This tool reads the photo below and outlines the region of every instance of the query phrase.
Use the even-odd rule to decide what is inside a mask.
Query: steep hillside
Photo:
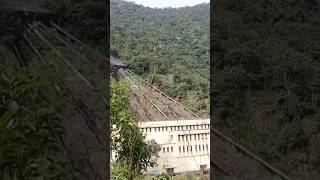
[[[234,0],[232,1],[219,1],[214,10],[215,15],[212,27],[212,50],[214,65],[212,72],[213,98],[216,100],[212,103],[214,119],[224,132],[240,143],[257,153],[266,160],[279,167],[290,175],[298,177],[304,177],[308,174],[319,175],[320,155],[320,143],[319,139],[320,131],[319,111],[320,103],[320,83],[319,79],[320,69],[320,46],[319,19],[320,15],[319,4],[315,1],[300,0],[292,1],[262,0]]]
[[[134,72],[160,85],[160,88],[179,100],[187,106],[202,115],[207,115],[209,106],[209,14],[210,4],[202,4],[195,6],[175,9],[173,8],[157,9],[149,8],[123,1],[111,0],[111,46],[112,54],[120,56],[123,62],[127,63]]]

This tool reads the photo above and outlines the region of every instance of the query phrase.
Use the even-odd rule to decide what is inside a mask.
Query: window
[[[151,128],[149,128],[149,132],[151,132]]]
[[[140,129],[143,133],[144,129],[143,128]]]
[[[171,147],[171,152],[173,152],[173,147]]]
[[[182,141],[184,141],[184,135],[181,135]]]
[[[194,140],[196,140],[196,134],[194,134]]]
[[[188,146],[186,146],[186,150],[188,153]]]
[[[180,135],[178,135],[178,140],[180,143]]]
[[[174,130],[177,130],[177,127],[175,125]]]
[[[197,151],[197,145],[195,145],[195,151]]]
[[[200,165],[200,169],[203,171],[207,169],[206,165]]]
[[[160,132],[160,127],[158,127],[158,131]]]
[[[169,127],[171,128],[171,131],[173,131],[173,127]]]
[[[201,145],[199,145],[199,151],[201,151]]]
[[[200,134],[198,134],[198,140],[200,140]]]
[[[203,152],[205,149],[204,144],[203,146],[202,144],[203,148]]]
[[[170,135],[171,140],[173,140],[173,135]]]
[[[192,135],[190,135],[190,140],[192,140]]]
[[[164,131],[164,127],[162,127],[162,131]]]
[[[167,152],[169,152],[169,147],[167,147]]]
[[[179,151],[181,154],[181,146],[179,146]]]
[[[190,152],[192,152],[192,146],[190,146]]]
[[[165,153],[165,147],[163,147],[163,153]]]
[[[168,131],[167,128],[168,127],[165,127],[165,131]]]
[[[208,144],[206,144],[206,149],[208,152]]]
[[[185,147],[183,145],[183,152],[185,152]]]
[[[155,132],[157,132],[157,128],[155,128]]]

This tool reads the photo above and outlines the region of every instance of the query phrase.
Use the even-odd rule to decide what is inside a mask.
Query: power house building
[[[210,168],[210,119],[204,119],[202,120],[186,120],[164,121],[150,121],[140,122],[139,124],[141,132],[146,135],[146,139],[150,140],[154,139],[161,147],[161,151],[159,153],[159,157],[157,161],[158,165],[157,167],[148,169],[148,173],[154,174],[158,174],[165,170],[169,173],[177,174],[189,171],[208,171]]]

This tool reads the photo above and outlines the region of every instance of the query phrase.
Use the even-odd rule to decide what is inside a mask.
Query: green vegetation
[[[61,91],[61,80],[65,78],[64,67],[57,63],[57,56],[47,49],[40,49],[45,61],[59,70],[57,75],[49,71],[25,43],[21,36],[26,29],[27,18],[22,21],[18,19],[19,15],[13,11],[5,11],[1,10],[0,15],[0,127],[0,180],[25,179],[29,180],[38,179],[91,179],[93,175],[102,176],[101,170],[88,169],[98,165],[89,163],[92,159],[92,152],[97,150],[92,148],[86,150],[85,140],[89,141],[93,139],[87,127],[84,123],[88,118],[83,115],[85,110],[73,106],[79,101]],[[108,48],[106,44],[106,16],[105,1],[78,0],[60,1],[42,0],[42,5],[58,13],[58,20],[65,29],[92,46],[102,51]],[[69,136],[77,130],[75,126],[82,126],[80,137]],[[20,51],[23,57],[14,56],[14,46]],[[100,156],[98,160],[102,161],[108,158]],[[85,93],[92,93],[85,89],[80,89]],[[98,155],[102,152],[93,152]],[[91,106],[94,110],[99,108]],[[75,97],[77,92],[72,92]],[[102,146],[98,143],[95,147]],[[102,154],[106,155],[105,150]],[[104,77],[95,77],[99,79]]]
[[[25,70],[20,69],[16,61],[12,61],[12,56],[8,53],[1,54],[1,57],[8,57],[2,59],[0,65],[0,95],[1,99],[0,104],[0,179],[65,179],[69,178],[67,163],[63,157],[63,153],[59,145],[61,132],[63,134],[63,127],[61,126],[63,107],[65,102],[61,93],[54,88],[56,86],[59,79],[58,77],[45,74],[44,75],[39,66],[35,65]]]
[[[111,150],[115,151],[116,155],[116,162],[119,164],[113,164],[112,169],[113,179],[117,179],[121,178],[128,179],[133,179],[142,174],[142,170],[146,171],[148,167],[153,167],[156,165],[156,161],[157,153],[162,149],[154,141],[147,143],[138,126],[137,122],[129,112],[129,100],[128,89],[127,84],[123,81],[118,81],[116,82],[112,82],[111,87],[111,91],[110,108],[112,132],[111,141]]]
[[[111,0],[111,53],[115,56],[120,56],[122,61],[130,66],[133,72],[146,78],[158,85],[171,96],[178,99],[185,105],[203,116],[208,116],[209,106],[209,8],[209,4],[201,4],[196,6],[176,9],[172,8],[160,9],[147,8],[136,4],[119,0]]]
[[[305,177],[312,174],[319,174],[320,152],[319,146],[320,84],[320,47],[319,38],[320,18],[319,3],[315,1],[300,0],[288,1],[266,0],[235,0],[231,1],[218,1],[214,11],[214,17],[212,23],[212,60],[214,65],[211,76],[212,82],[212,93],[214,101],[212,103],[212,114],[215,118],[216,125],[222,128],[224,132],[240,143],[257,153],[263,158],[286,172],[293,177]]]

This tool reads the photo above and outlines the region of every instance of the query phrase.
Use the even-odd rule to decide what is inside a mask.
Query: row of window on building
[[[200,145],[196,145],[192,146],[194,145],[184,146],[179,146],[179,153],[183,152],[181,153],[189,152],[193,152],[193,148],[194,146],[194,151],[197,152],[206,151],[204,150],[208,151],[209,147],[208,149],[208,144],[204,145],[204,144]]]
[[[210,129],[210,124],[205,124],[201,125],[193,125],[177,126],[161,127],[142,128],[141,129],[142,132],[151,132],[172,131],[187,130],[191,130],[206,129]]]
[[[184,146],[179,146],[179,153],[192,152],[193,152],[193,148],[194,146],[194,151],[197,152],[206,151],[204,150],[208,151],[209,147],[208,148],[208,144],[203,144],[201,145],[196,145],[192,146],[194,145]],[[162,152],[165,153],[173,152],[174,149],[172,145],[171,147],[162,147]]]
[[[199,139],[203,140],[207,140],[208,139],[208,135],[207,133],[204,133],[200,134],[192,134],[182,135],[178,135],[178,141],[181,142],[179,141],[183,141],[187,140],[185,141],[191,140],[189,141],[194,140],[201,140]]]
[[[173,152],[173,148],[172,145],[169,149],[169,147],[162,147],[162,152],[165,153],[167,153],[165,152],[169,153],[171,149],[171,152]]]

